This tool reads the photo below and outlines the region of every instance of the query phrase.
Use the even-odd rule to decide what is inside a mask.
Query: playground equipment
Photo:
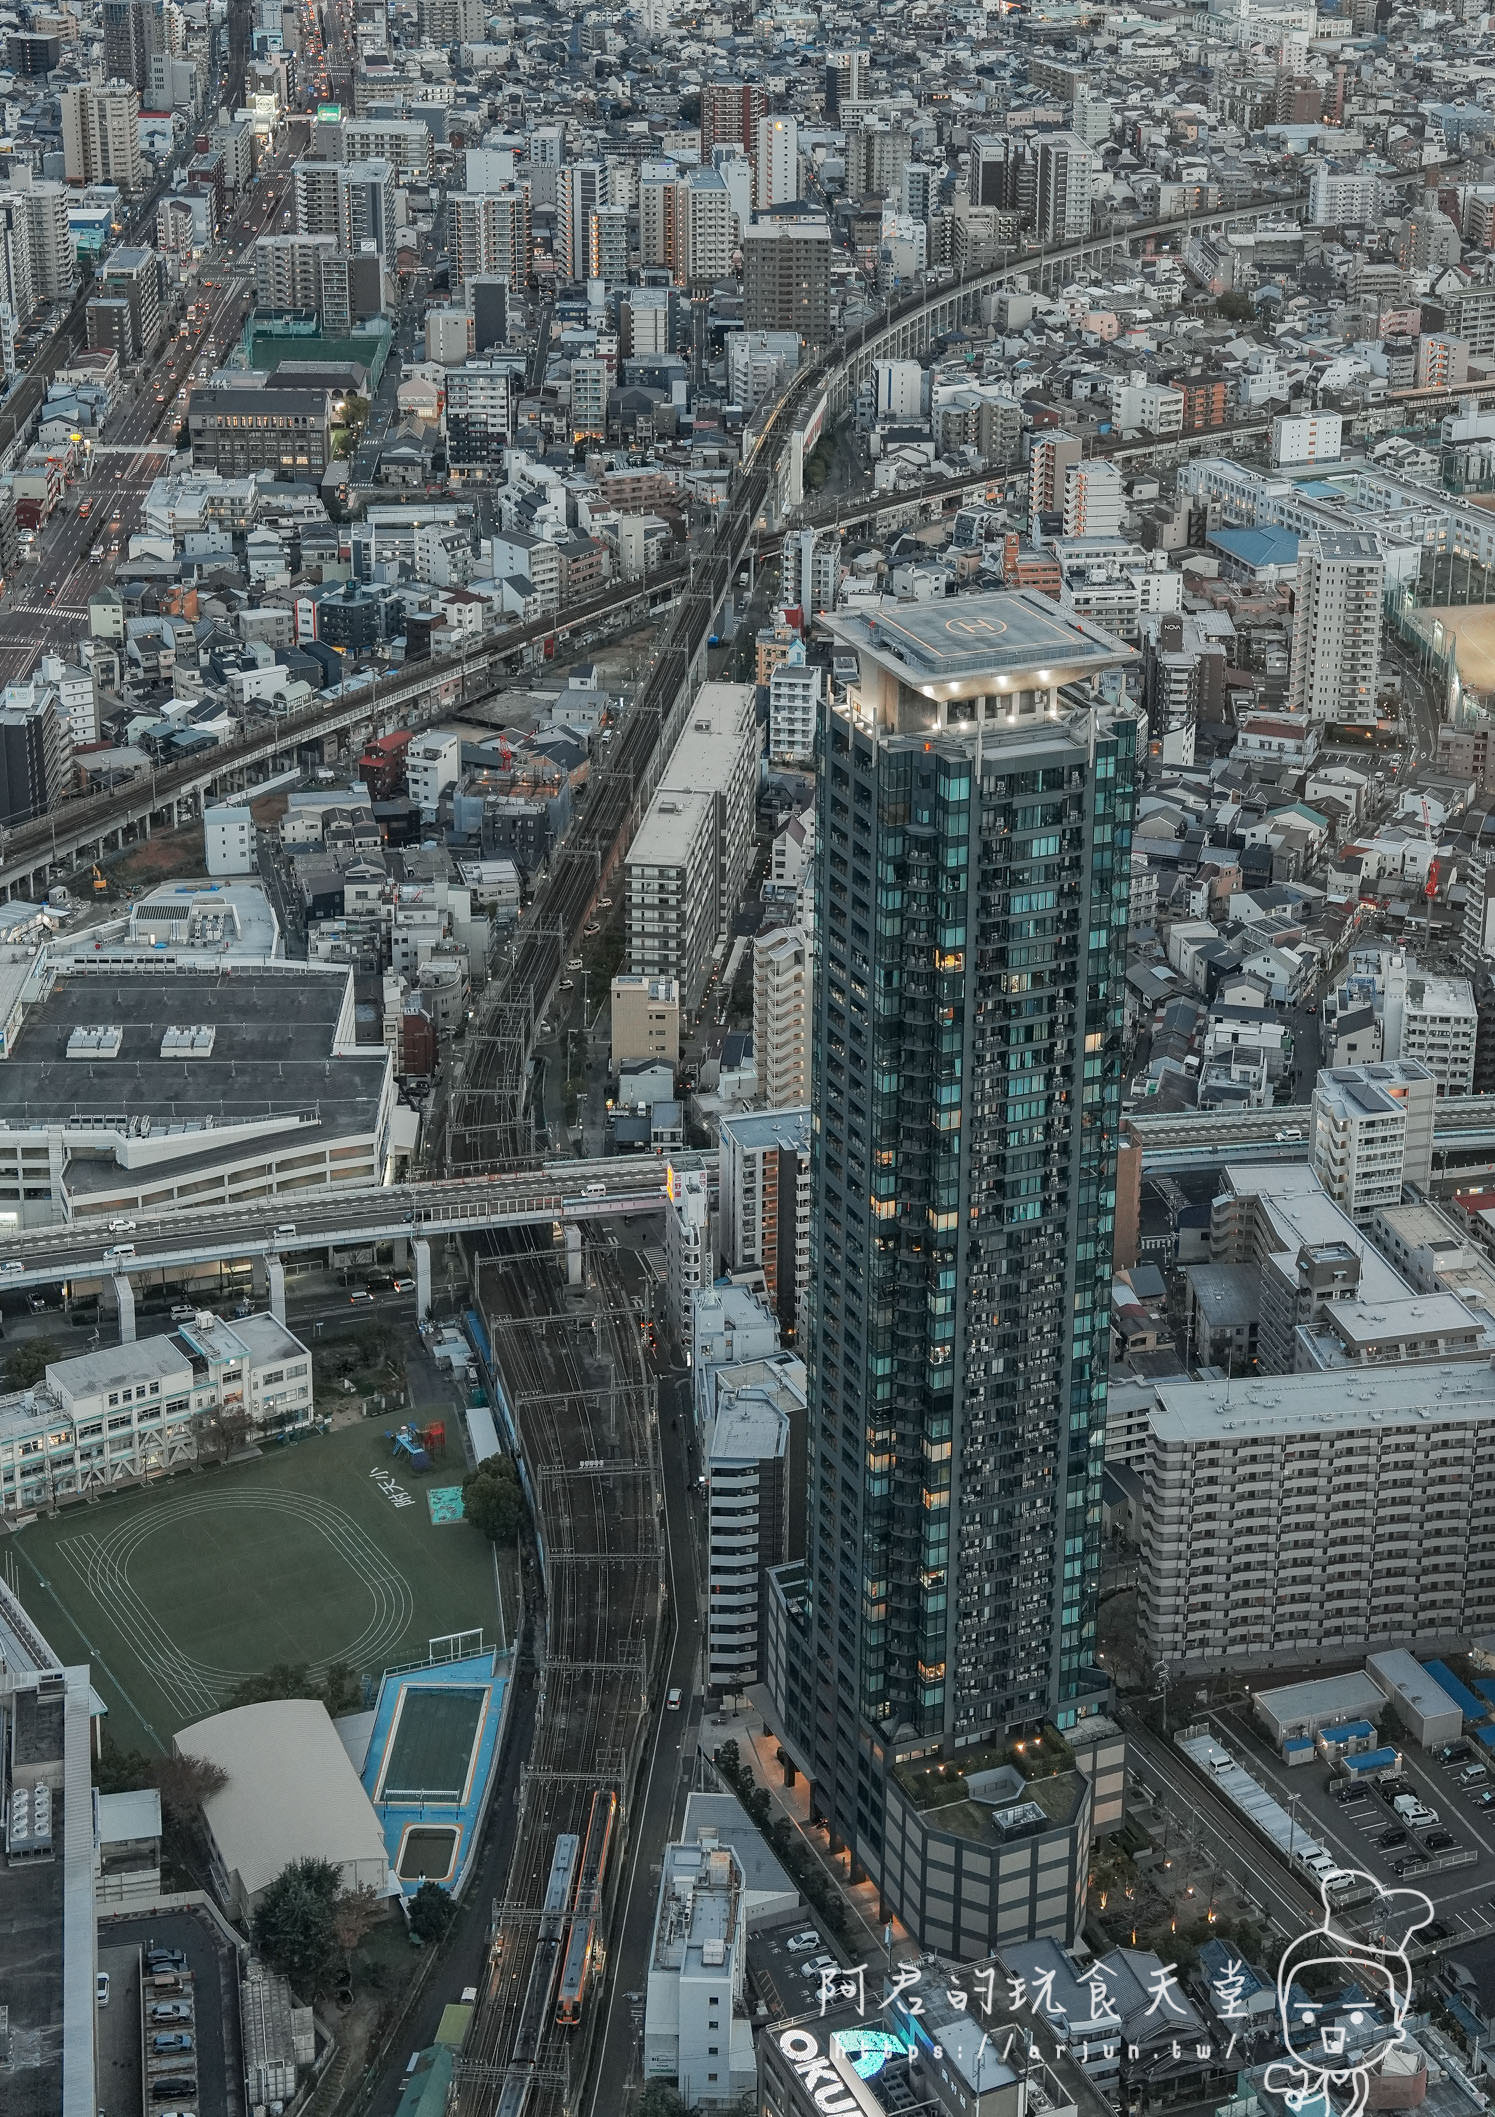
[[[443,1421],[433,1421],[422,1427],[409,1423],[385,1435],[392,1443],[392,1453],[395,1458],[406,1457],[413,1471],[422,1472],[430,1469],[435,1461],[444,1460],[446,1449],[445,1425]]]

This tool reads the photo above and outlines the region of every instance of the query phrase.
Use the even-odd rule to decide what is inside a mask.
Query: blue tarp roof
[[[1423,1664],[1424,1668],[1459,1706],[1466,1718],[1477,1723],[1486,1719],[1491,1711],[1489,1701],[1476,1696],[1474,1692],[1451,1672],[1443,1661],[1435,1660]]]

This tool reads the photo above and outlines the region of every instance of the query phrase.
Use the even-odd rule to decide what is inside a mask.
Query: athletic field
[[[165,1746],[176,1729],[219,1709],[237,1683],[272,1664],[347,1662],[364,1675],[423,1658],[432,1636],[481,1629],[490,1645],[501,1642],[491,1545],[466,1523],[433,1524],[423,1488],[460,1475],[460,1448],[423,1478],[391,1460],[380,1420],[270,1448],[256,1461],[180,1474],[157,1485],[81,1506],[23,1529],[8,1546],[21,1599],[63,1661],[86,1658],[109,1710],[108,1731],[121,1747]],[[514,1620],[516,1587],[509,1556],[503,1586],[506,1624]]]
[[[488,1696],[485,1686],[435,1687],[423,1685],[406,1688],[400,1702],[398,1717],[379,1782],[378,1798],[394,1803],[404,1800],[445,1801],[456,1805],[468,1799],[474,1746]]]

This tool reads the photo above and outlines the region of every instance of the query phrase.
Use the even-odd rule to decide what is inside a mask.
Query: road
[[[146,494],[171,461],[186,403],[178,395],[198,367],[202,373],[222,359],[236,339],[252,293],[252,276],[234,265],[273,218],[289,179],[283,158],[269,165],[258,186],[248,190],[205,259],[193,315],[173,332],[168,304],[166,333],[151,365],[124,383],[121,397],[97,445],[85,444],[84,472],[41,532],[31,562],[17,570],[0,598],[0,682],[20,682],[46,653],[74,656],[76,641],[87,629],[89,599],[114,573],[108,554],[127,552],[130,536],[140,527]]]

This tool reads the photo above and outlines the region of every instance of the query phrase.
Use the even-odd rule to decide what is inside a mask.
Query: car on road
[[[110,1980],[109,1973],[103,1971],[96,1973],[96,2003],[100,2008],[108,2005],[110,1992]]]
[[[399,1295],[412,1290],[415,1284],[414,1280],[409,1277],[394,1276],[391,1281],[392,1290]]]
[[[350,1292],[349,1299],[351,1304],[356,1305],[371,1304],[376,1297],[366,1289],[355,1289]]]
[[[18,1259],[11,1259],[4,1262],[0,1267],[0,1275],[7,1275],[21,1273],[26,1269],[24,1262]]]
[[[672,1710],[681,1708],[683,1698],[683,1690],[679,1687],[671,1687],[667,1693],[666,1702],[666,1708]]]

